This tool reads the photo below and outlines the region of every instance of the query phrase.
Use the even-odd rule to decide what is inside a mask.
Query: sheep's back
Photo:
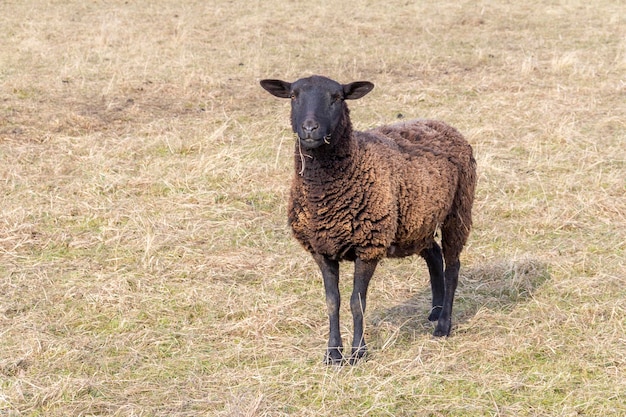
[[[425,119],[417,119],[378,127],[369,131],[375,135],[382,136],[393,141],[403,153],[419,157],[431,154],[437,156],[443,155],[458,165],[468,164],[472,157],[472,149],[461,133],[451,126],[441,121]]]

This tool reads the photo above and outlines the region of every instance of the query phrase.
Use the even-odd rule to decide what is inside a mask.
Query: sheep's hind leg
[[[356,258],[355,265],[353,291],[351,296],[350,303],[351,311],[353,316],[354,334],[350,360],[350,364],[354,364],[360,359],[366,355],[367,349],[364,337],[363,315],[366,308],[366,300],[369,283],[377,265],[378,261],[366,261]]]
[[[440,246],[435,241],[431,247],[423,250],[420,254],[425,260],[427,264],[429,272],[432,294],[432,307],[428,319],[430,321],[437,321],[442,310],[444,299],[445,290],[444,283],[444,271],[442,254]]]
[[[442,247],[443,257],[445,261],[444,284],[444,296],[443,305],[433,335],[437,337],[448,336],[451,330],[452,324],[451,318],[455,293],[457,287],[460,267],[460,255],[469,233],[469,224],[471,224],[471,220],[461,218],[459,213],[454,209],[447,219],[441,228],[442,234]]]
[[[321,271],[323,277],[329,320],[330,331],[327,351],[324,360],[325,364],[342,364],[343,360],[343,346],[341,338],[339,323],[340,294],[338,285],[339,281],[339,262],[318,254],[312,254]]]
[[[456,287],[458,282],[458,277],[460,266],[460,262],[457,257],[455,261],[446,262],[445,275],[445,293],[443,307],[439,316],[435,330],[433,334],[435,337],[449,336],[452,324],[451,321],[452,309]]]

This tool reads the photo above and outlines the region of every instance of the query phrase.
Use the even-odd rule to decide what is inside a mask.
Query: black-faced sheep
[[[467,240],[472,223],[471,214],[476,178],[476,166],[471,147],[457,130],[439,121],[417,120],[388,125],[363,132],[353,131],[345,99],[360,99],[374,88],[371,82],[355,82],[343,85],[322,76],[312,76],[291,83],[279,80],[262,80],[260,85],[274,96],[291,99],[291,124],[298,138],[295,149],[295,174],[292,185],[288,213],[289,223],[297,240],[310,252],[321,270],[325,289],[330,325],[328,348],[325,358],[326,363],[342,363],[344,358],[339,323],[340,294],[338,289],[339,261],[346,260],[355,262],[354,285],[350,301],[354,330],[350,363],[354,363],[367,352],[363,332],[363,314],[365,310],[368,285],[378,262],[385,257],[403,257],[419,253],[428,265],[433,299],[429,320],[437,321],[434,336],[446,336],[450,333],[452,308],[460,266],[459,256]],[[435,240],[435,233],[441,229],[441,249]]]

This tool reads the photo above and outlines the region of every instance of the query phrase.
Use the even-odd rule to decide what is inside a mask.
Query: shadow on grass
[[[467,322],[482,308],[486,308],[503,312],[511,311],[517,305],[530,298],[537,289],[550,279],[548,265],[541,261],[530,259],[520,259],[483,264],[471,267],[462,267],[453,310],[453,326]],[[431,306],[431,295],[430,286],[425,286],[423,290],[409,299],[391,308],[378,310],[372,313],[371,322],[374,326],[373,333],[380,332],[385,333],[385,327],[391,327],[402,336],[415,338],[417,335],[432,332],[434,326],[427,319]]]

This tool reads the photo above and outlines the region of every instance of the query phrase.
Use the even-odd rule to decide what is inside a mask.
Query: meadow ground
[[[581,416],[626,415],[626,5],[621,1],[450,1],[431,2],[358,0],[353,2],[255,1],[109,1],[3,0],[0,7],[0,416]],[[474,147],[480,175],[474,212],[475,226],[464,254],[451,338],[433,340],[427,316],[430,300],[426,267],[420,258],[383,261],[372,283],[366,317],[370,359],[353,367],[327,367],[321,364],[328,331],[321,278],[309,255],[295,243],[286,224],[286,196],[293,171],[293,140],[288,121],[288,103],[269,96],[257,85],[260,78],[296,79],[316,72],[343,81],[370,80],[378,86],[366,97],[350,104],[355,127],[362,129],[406,117],[442,118],[462,131]],[[352,333],[348,306],[342,306],[344,334]],[[349,264],[344,266],[343,294],[351,289]]]

